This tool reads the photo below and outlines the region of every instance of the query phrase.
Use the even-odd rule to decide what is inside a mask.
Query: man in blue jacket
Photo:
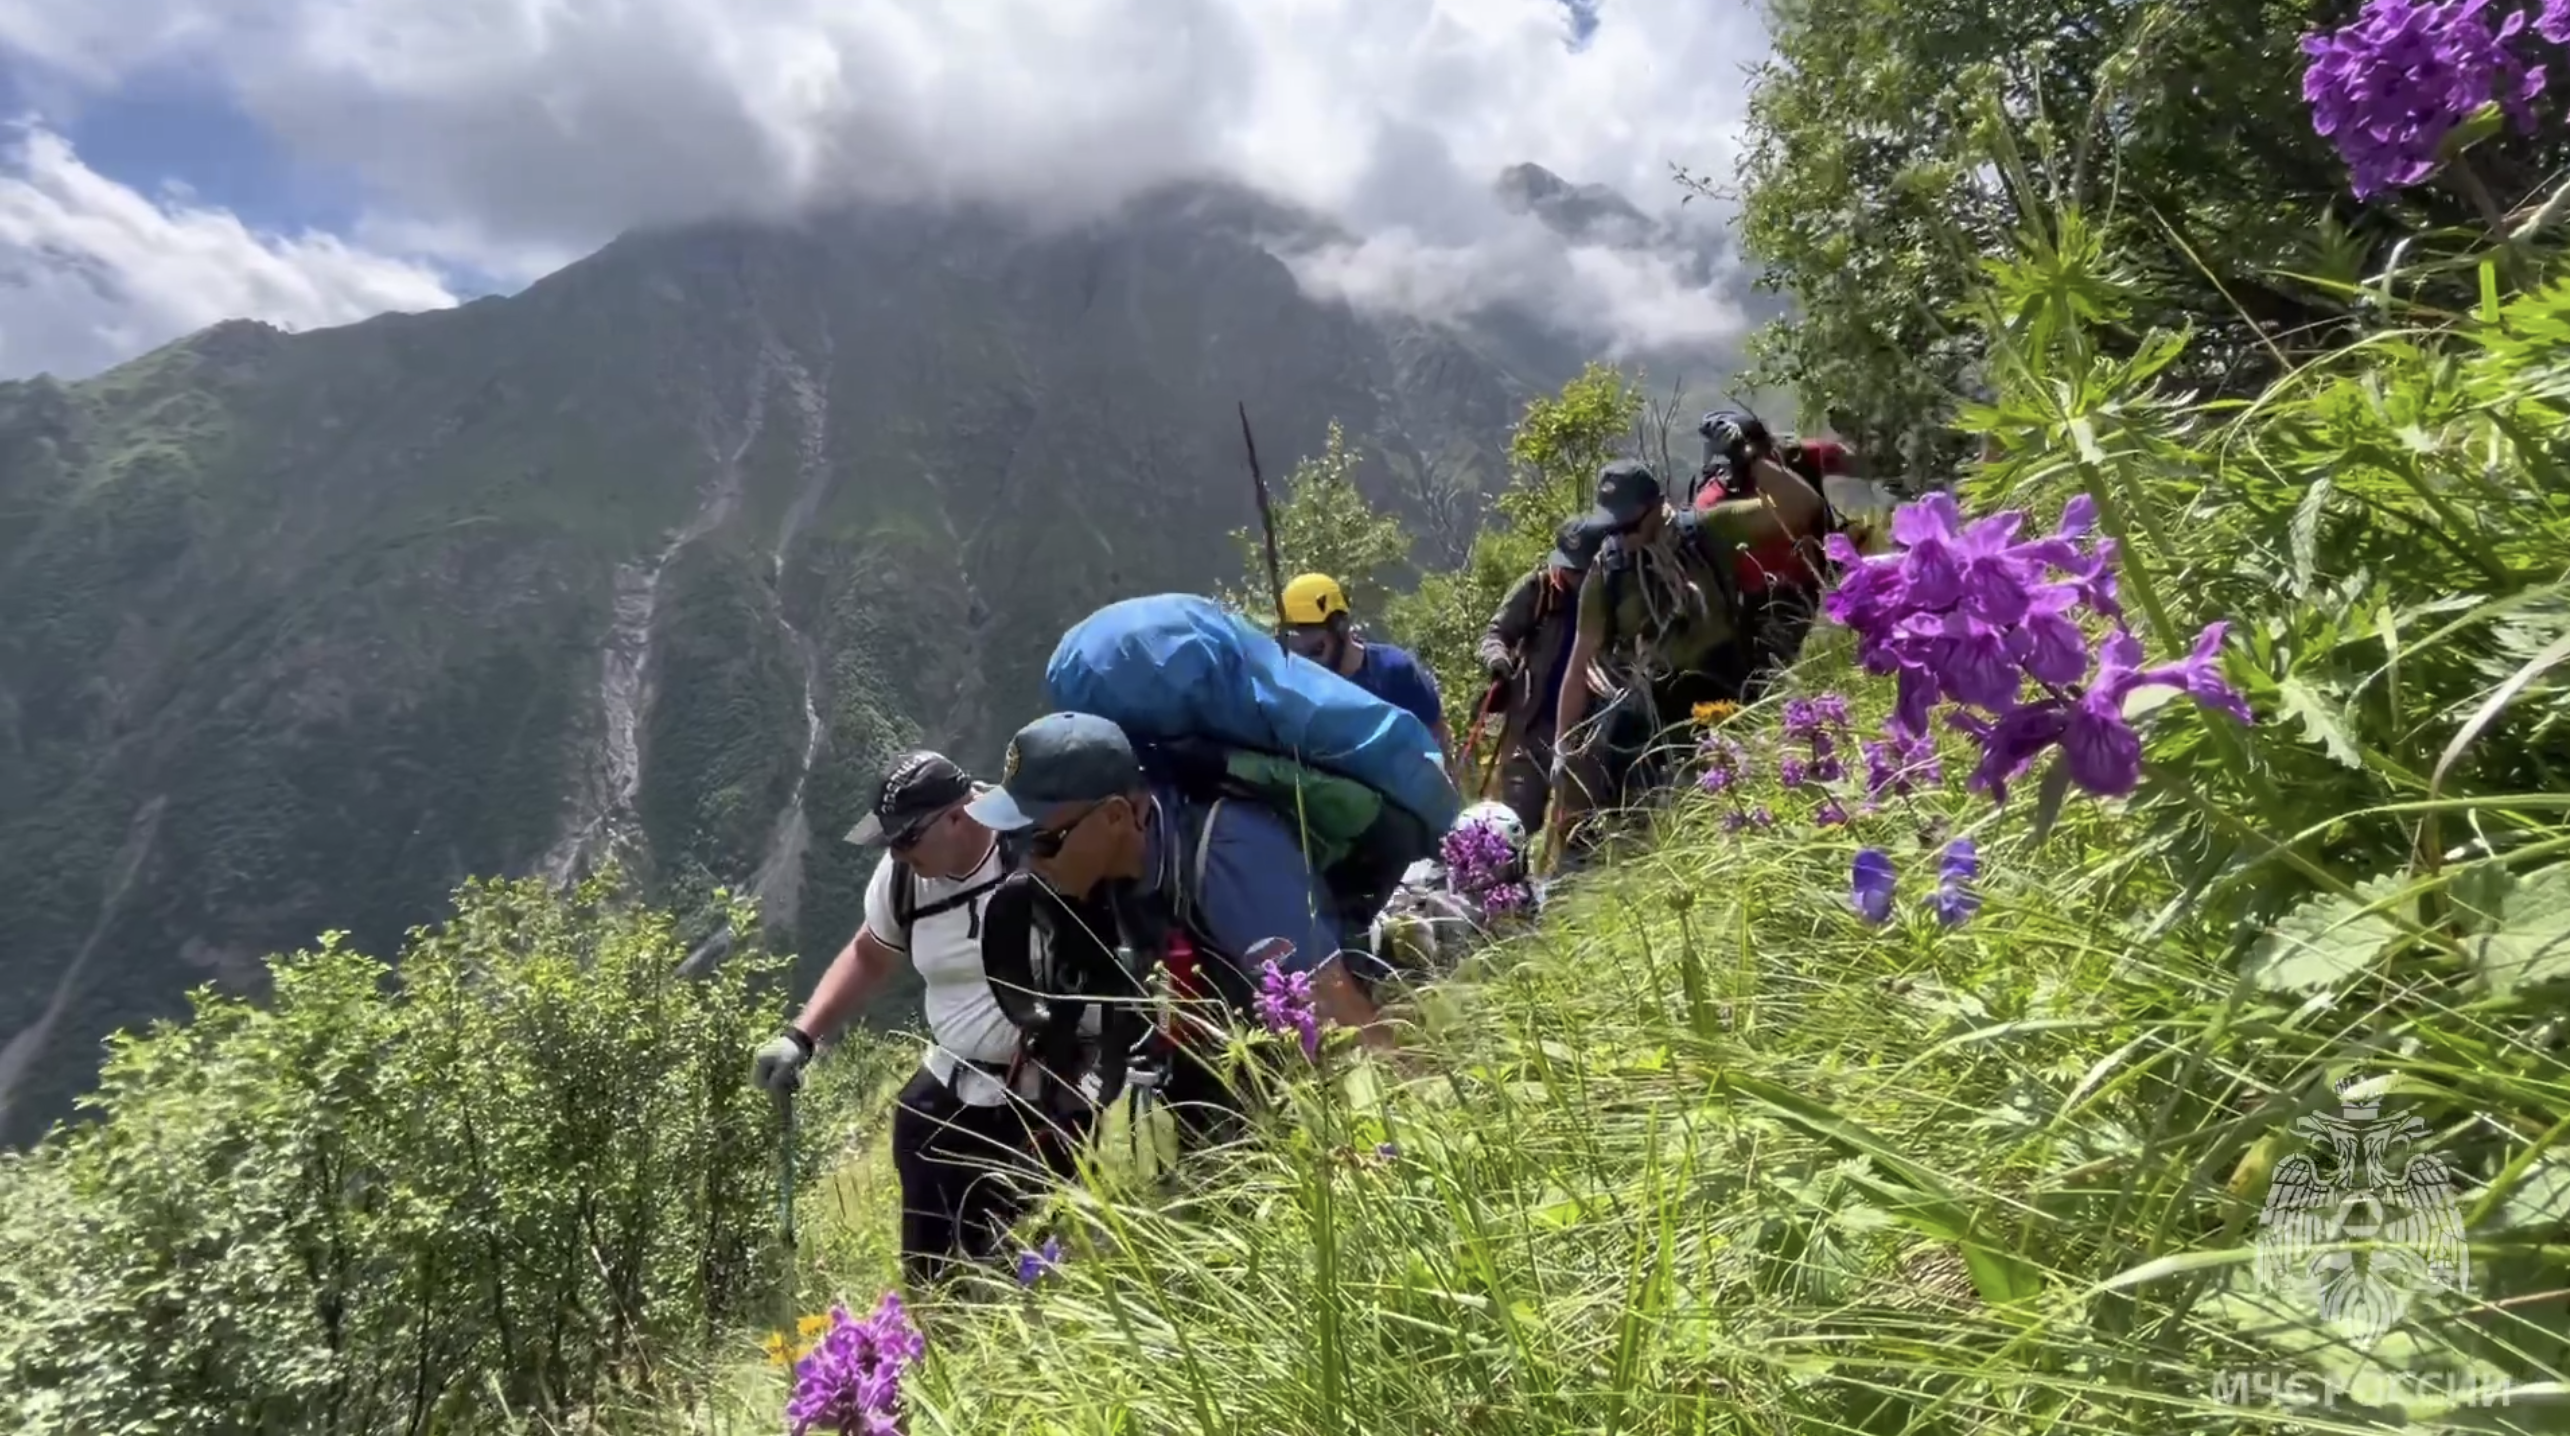
[[[1103,897],[1119,931],[1110,939],[1145,958],[1170,964],[1174,981],[1188,977],[1175,955],[1200,951],[1202,978],[1238,1014],[1247,1013],[1258,991],[1261,965],[1272,959],[1285,974],[1308,974],[1315,1012],[1324,1022],[1353,1029],[1368,1049],[1387,1054],[1395,1045],[1373,1004],[1345,969],[1330,895],[1310,866],[1292,827],[1262,805],[1236,799],[1197,802],[1148,777],[1121,727],[1093,714],[1053,713],[1025,726],[1010,742],[999,787],[987,791],[966,808],[972,820],[1000,833],[1014,856],[1063,897],[1079,904]],[[1183,1051],[1172,1062],[1164,1092],[1183,1123],[1201,1138],[1232,1109],[1216,1073]]]

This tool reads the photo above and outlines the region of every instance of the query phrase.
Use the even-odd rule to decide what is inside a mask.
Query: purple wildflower
[[[1401,1149],[1396,1142],[1388,1140],[1378,1144],[1375,1155],[1379,1160],[1387,1163],[1399,1160],[1402,1154]]]
[[[1884,741],[1868,741],[1860,749],[1866,765],[1866,787],[1869,799],[1878,800],[1885,796],[1906,796],[1922,786],[1932,786],[1942,783],[1941,763],[1932,738],[1923,735],[1915,737],[1893,736]]]
[[[1778,782],[1783,788],[1796,789],[1804,787],[1808,780],[1808,771],[1805,762],[1797,756],[1786,755],[1779,758],[1777,765]]]
[[[1775,821],[1772,813],[1764,804],[1751,808],[1747,818],[1750,826],[1761,829],[1773,828]]]
[[[815,1427],[848,1436],[893,1436],[897,1431],[900,1374],[924,1353],[924,1340],[910,1322],[898,1294],[886,1293],[875,1312],[864,1321],[853,1320],[843,1304],[831,1308],[831,1328],[795,1368],[796,1386],[785,1410],[794,1436],[804,1436]]]
[[[2541,14],[2531,22],[2537,34],[2550,43],[2559,46],[2570,47],[2570,0],[2545,0]]]
[[[1285,973],[1272,959],[1263,964],[1261,989],[1256,999],[1256,1009],[1263,1024],[1272,1032],[1297,1034],[1307,1057],[1316,1056],[1320,1045],[1320,1024],[1314,1008],[1309,975],[1303,972]]]
[[[1750,817],[1746,812],[1738,809],[1732,809],[1723,815],[1723,824],[1726,831],[1737,832],[1748,826]]]
[[[1533,893],[1525,883],[1507,882],[1483,890],[1478,897],[1480,907],[1485,916],[1501,916],[1522,913],[1533,907]]]
[[[2494,99],[2522,131],[2534,127],[2530,102],[2546,85],[2543,66],[2526,67],[2506,46],[2526,25],[2527,15],[2511,10],[2493,31],[2484,15],[2490,0],[2369,0],[2355,20],[2335,31],[2305,36],[2300,45],[2310,59],[2302,83],[2317,134],[2332,140],[2351,171],[2351,189],[2359,199],[2422,182],[2442,164],[2444,142],[2456,127]],[[2548,4],[2537,33],[2558,22]]]
[[[1896,883],[1896,876],[1890,857],[1880,849],[1866,848],[1856,854],[1853,863],[1850,902],[1865,921],[1878,925],[1888,920],[1891,911]]]
[[[1970,886],[1977,874],[1977,848],[1970,838],[1957,838],[1949,845],[1940,863],[1940,883],[1934,902],[1941,922],[1948,927],[1960,925],[1979,908],[1980,899]]]
[[[1443,837],[1440,854],[1455,889],[1466,894],[1476,894],[1512,880],[1518,857],[1507,837],[1487,822],[1474,822],[1458,826]]]
[[[1724,767],[1713,767],[1706,770],[1699,780],[1699,785],[1707,794],[1717,794],[1728,790],[1735,781],[1735,774],[1732,769]]]
[[[2140,780],[2140,737],[2122,715],[2125,697],[2145,685],[2181,688],[2201,705],[2250,722],[2248,707],[2221,677],[2218,661],[2225,626],[2209,626],[2186,661],[2143,669],[2139,642],[2120,627],[2097,650],[2092,674],[2087,640],[2070,615],[2079,608],[2116,620],[2112,542],[2096,534],[2096,503],[2083,494],[2066,504],[2058,530],[2040,539],[2019,540],[2024,515],[2010,511],[1965,525],[1952,497],[1938,492],[1896,513],[1893,537],[1906,547],[1898,556],[1839,555],[1851,569],[1826,604],[1833,618],[1857,631],[1859,657],[1869,671],[1897,677],[1898,692],[1887,745],[1865,747],[1869,796],[1906,791],[1907,769],[1935,761],[1926,732],[1940,703],[1960,705],[1948,721],[1977,738],[1983,751],[1970,786],[2003,802],[2007,786],[2051,747],[2062,748],[2073,781],[2100,797],[2130,793]]]
[[[1815,810],[1813,820],[1816,826],[1827,827],[1845,825],[1851,821],[1848,813],[1836,796],[1829,796],[1824,798]]]
[[[1022,1286],[1032,1287],[1045,1275],[1057,1268],[1061,1261],[1061,1249],[1057,1238],[1048,1236],[1040,1248],[1030,1249],[1021,1253],[1017,1266],[1017,1278]]]

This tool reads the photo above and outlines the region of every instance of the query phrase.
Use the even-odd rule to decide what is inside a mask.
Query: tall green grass
[[[1814,827],[1808,797],[1761,788],[1777,827],[1730,832],[1714,798],[1683,797],[1640,853],[1580,882],[1533,936],[1498,946],[1411,1009],[1413,1060],[1394,1070],[1337,1052],[1281,1089],[1255,1143],[1207,1161],[1174,1191],[1108,1178],[1060,1195],[1050,1219],[1070,1258],[1032,1289],[949,1311],[909,1392],[912,1431],[1920,1432],[2570,1428],[2570,1072],[2563,1027],[2570,986],[2570,737],[2570,605],[2570,286],[2499,291],[2473,316],[2413,314],[2299,367],[2253,404],[2206,404],[2154,384],[2186,336],[2130,330],[2136,290],[2076,213],[2030,214],[2021,259],[1993,266],[1987,329],[1994,394],[1970,416],[2006,456],[1962,484],[1967,509],[2028,508],[2037,526],[2085,491],[2121,541],[2129,621],[2157,658],[2182,653],[2202,623],[2229,621],[2226,667],[2260,717],[2248,730],[2170,703],[2144,715],[2150,776],[2132,800],[2098,803],[2031,776],[2005,809],[1963,790],[1971,755],[1950,747],[1944,790],[1839,828]],[[2278,1162],[2309,1144],[2296,1120],[2341,1106],[2341,1083],[2421,1121],[2452,1174],[2471,1270],[2461,1289],[2420,1290],[2387,1336],[2367,1346],[2255,1273],[2253,1242]],[[1960,832],[1980,843],[1985,907],[1949,930],[1923,905],[1939,846]],[[1867,927],[1845,896],[1857,847],[1886,848],[1909,876],[1893,922]],[[762,1429],[783,1396],[780,1372],[696,1408],[721,1429]],[[1889,702],[1825,633],[1798,681],[1849,690],[1870,718]],[[1761,742],[1772,708],[1728,721]],[[861,1303],[881,1270],[840,1274]]]

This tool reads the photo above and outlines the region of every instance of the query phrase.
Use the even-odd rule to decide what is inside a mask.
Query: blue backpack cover
[[[1375,696],[1322,665],[1289,655],[1275,638],[1210,600],[1184,593],[1126,599],[1103,607],[1064,633],[1046,668],[1047,695],[1054,710],[1089,713],[1119,724],[1136,743],[1166,743],[1190,739],[1273,753],[1367,786],[1443,834],[1461,811],[1461,798],[1445,775],[1434,735],[1415,715]]]

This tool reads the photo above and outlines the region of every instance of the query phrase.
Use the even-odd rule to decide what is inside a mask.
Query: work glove
[[[1516,675],[1519,669],[1519,659],[1515,654],[1500,653],[1489,656],[1485,661],[1485,668],[1488,675],[1495,682],[1508,680]]]
[[[802,1072],[813,1056],[814,1046],[810,1038],[789,1026],[785,1031],[758,1048],[754,1057],[753,1084],[764,1091],[779,1094],[794,1092],[800,1086]]]

